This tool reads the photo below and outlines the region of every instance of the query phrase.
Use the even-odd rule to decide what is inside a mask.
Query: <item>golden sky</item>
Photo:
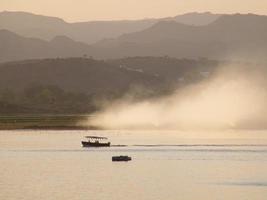
[[[24,11],[39,14],[59,17],[71,22],[76,21],[105,20],[126,19],[154,18],[172,16],[188,12],[197,12],[210,11],[216,13],[248,13],[267,14],[267,0],[0,0],[0,11],[8,10],[9,11]]]

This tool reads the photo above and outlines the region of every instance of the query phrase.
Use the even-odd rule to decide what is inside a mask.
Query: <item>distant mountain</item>
[[[86,44],[80,42],[76,42],[69,38],[65,36],[57,36],[53,39],[51,41],[47,41],[39,39],[33,38],[28,38],[20,36],[7,30],[0,30],[0,62],[19,60],[30,59],[42,58],[65,57],[70,57],[77,56],[81,57],[91,52],[91,48]]]
[[[104,49],[108,52],[110,52],[104,56],[113,57],[136,56],[157,56],[168,55],[174,57],[198,57],[223,58],[226,56],[234,55],[238,57],[258,56],[263,58],[267,51],[267,16],[262,16],[250,14],[244,15],[236,14],[234,15],[225,15],[219,18],[215,21],[205,26],[194,26],[178,23],[174,21],[162,21],[145,30],[120,36],[116,39],[104,40],[94,45],[96,47]]]
[[[214,14],[210,12],[199,13],[197,12],[191,12],[193,13],[188,13],[180,15],[178,15],[172,18],[167,18],[167,19],[176,21],[177,22],[188,25],[202,26],[207,25],[213,22],[219,18],[220,17],[224,15],[220,14]]]
[[[86,22],[72,23],[68,23],[63,20],[59,18],[39,15],[23,12],[9,12],[5,11],[0,13],[0,29],[6,29],[25,37],[33,37],[45,40],[49,40],[53,39],[56,35],[64,35],[69,37],[77,41],[84,42],[90,44],[106,38],[114,38],[126,33],[129,33],[143,30],[162,20],[173,20],[182,23],[193,25],[205,25],[212,22],[222,15],[207,13],[190,13],[173,17],[161,19],[154,19],[132,20],[110,21],[96,21]]]
[[[57,36],[49,41],[33,38],[29,38],[20,36],[7,30],[0,30],[0,62],[28,59],[64,57],[93,57],[100,59],[141,56],[167,56],[179,58],[194,58],[205,57],[213,59],[223,59],[231,57],[241,59],[260,59],[266,60],[267,46],[267,16],[262,16],[250,14],[245,15],[236,14],[234,15],[225,15],[219,18],[215,21],[205,26],[195,26],[182,24],[175,21],[161,21],[150,27],[141,31],[122,35],[114,39],[106,39],[91,45],[75,41],[66,36]]]

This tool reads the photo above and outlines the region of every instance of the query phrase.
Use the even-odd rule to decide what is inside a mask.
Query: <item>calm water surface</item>
[[[227,200],[267,200],[267,141],[265,137],[267,132],[262,132],[229,133],[228,139],[215,134],[214,140],[207,136],[198,140],[195,133],[185,138],[185,133],[167,132],[141,132],[113,131],[0,131],[0,200],[89,200],[173,200],[202,200],[206,199]],[[125,144],[130,146],[124,147],[114,147],[98,149],[81,148],[80,141],[87,135],[108,136],[113,144]],[[127,163],[112,163],[110,157],[114,155],[129,155],[134,159]],[[145,146],[159,144],[162,146]]]

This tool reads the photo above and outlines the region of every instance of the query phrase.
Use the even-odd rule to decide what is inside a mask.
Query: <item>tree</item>
[[[7,88],[3,90],[0,95],[0,98],[2,102],[6,102],[11,103],[15,102],[15,95],[13,91],[11,89]]]

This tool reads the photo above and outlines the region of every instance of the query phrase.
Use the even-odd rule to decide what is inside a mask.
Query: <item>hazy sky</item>
[[[56,16],[64,19],[68,21],[84,21],[108,19],[108,20],[119,19],[134,19],[145,18],[162,17],[173,16],[184,13],[196,11],[198,12],[209,11],[217,13],[234,13],[238,12],[243,13],[249,13],[247,12],[262,14],[267,14],[267,0],[0,0],[0,11],[6,10],[11,11],[24,11],[51,16]]]

